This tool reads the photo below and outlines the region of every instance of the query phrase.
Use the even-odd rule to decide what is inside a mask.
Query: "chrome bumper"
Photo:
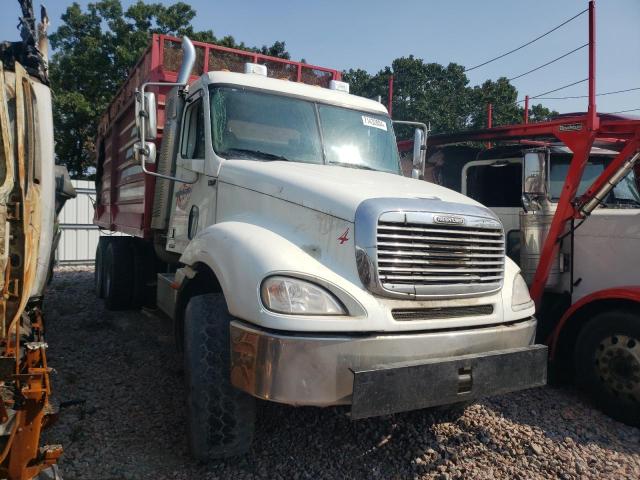
[[[238,320],[231,322],[231,379],[234,386],[256,397],[285,404],[323,406],[351,404],[354,385],[354,373],[408,362],[417,363],[434,359],[455,360],[464,356],[479,355],[533,345],[535,337],[536,321],[533,317],[517,323],[465,330],[395,334],[336,335],[279,333],[263,330]]]

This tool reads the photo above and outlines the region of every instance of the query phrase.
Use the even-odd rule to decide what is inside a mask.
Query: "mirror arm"
[[[198,180],[199,174],[196,173],[196,178],[191,181],[186,181],[183,179],[151,171],[146,168],[146,163],[145,158],[149,156],[149,150],[146,144],[146,119],[148,118],[148,114],[144,108],[145,100],[145,89],[149,86],[176,86],[186,88],[186,84],[182,83],[154,82],[146,82],[136,92],[136,96],[139,96],[142,103],[142,107],[140,111],[140,128],[138,133],[140,140],[140,161],[142,169],[145,174],[177,182],[189,184],[194,184]]]

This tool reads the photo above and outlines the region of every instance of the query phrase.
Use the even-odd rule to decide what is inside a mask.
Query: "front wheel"
[[[228,311],[223,294],[206,294],[192,297],[189,301],[185,312],[184,341],[185,374],[188,416],[188,435],[191,452],[196,459],[204,461],[219,458],[224,458],[244,454],[249,450],[253,437],[256,403],[254,398],[232,386],[230,378],[230,323],[233,318]]]
[[[599,407],[607,414],[613,418],[631,425],[640,426],[640,315],[626,310],[598,313],[583,329],[578,337],[575,352],[575,369],[579,385],[589,392]]]

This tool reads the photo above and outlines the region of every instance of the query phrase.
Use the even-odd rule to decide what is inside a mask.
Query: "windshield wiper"
[[[231,148],[224,151],[220,152],[220,155],[226,156],[230,155],[234,153],[238,153],[257,157],[261,159],[272,160],[276,160],[291,161],[291,160],[283,156],[266,152],[263,152],[259,150],[248,149],[238,148]]]
[[[360,169],[375,171],[380,171],[376,169],[365,165],[349,163],[347,162],[330,162],[327,164],[331,165],[344,166],[344,167]]]

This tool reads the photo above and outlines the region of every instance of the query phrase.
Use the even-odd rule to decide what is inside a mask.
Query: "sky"
[[[212,29],[217,37],[230,35],[248,45],[269,45],[278,40],[284,40],[293,59],[305,58],[308,63],[338,69],[361,68],[373,73],[390,64],[395,58],[412,55],[428,62],[457,63],[470,67],[502,54],[531,40],[587,8],[588,0],[402,0],[394,2],[378,0],[328,0],[311,2],[302,0],[235,1],[187,0],[198,13],[193,23],[196,30]],[[640,87],[640,0],[599,0],[596,4],[597,93],[601,93]],[[588,17],[586,13],[537,42],[511,55],[467,73],[471,85],[477,85],[488,79],[496,79],[501,76],[513,77],[545,63],[588,42]],[[533,96],[588,77],[587,47],[561,60],[512,82],[518,90],[520,99],[527,95]],[[605,113],[638,108],[632,115],[640,115],[640,89],[632,92],[597,97],[598,110]],[[0,22],[0,39],[17,39],[18,1],[2,0],[6,7]],[[586,110],[587,99],[535,101],[562,113]],[[46,0],[52,31],[60,25],[60,16],[71,2],[67,0]],[[586,81],[548,96],[575,96],[588,94]],[[9,2],[16,5],[10,14],[7,8]],[[131,4],[134,0],[121,0],[124,6]],[[154,0],[166,4],[174,3],[169,0]],[[89,0],[77,0],[83,7]]]

